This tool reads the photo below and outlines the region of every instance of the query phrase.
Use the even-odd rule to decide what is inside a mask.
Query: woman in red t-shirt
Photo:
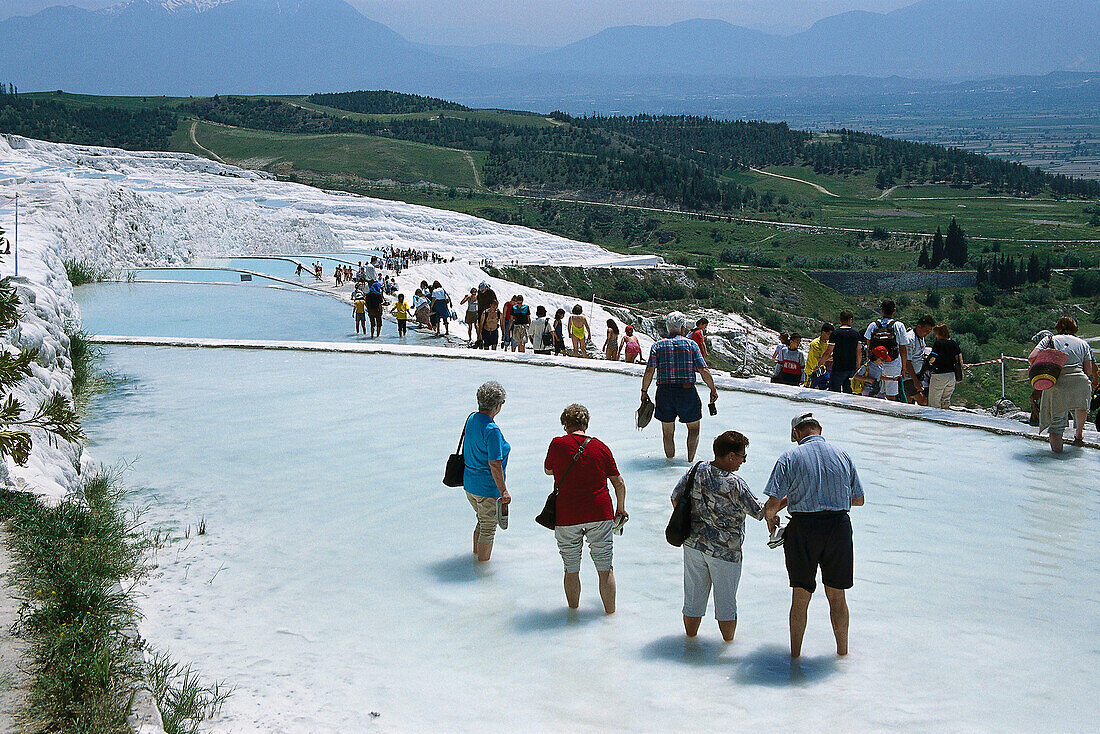
[[[624,508],[626,488],[610,449],[600,440],[586,435],[590,417],[589,411],[583,405],[571,404],[560,415],[566,434],[551,441],[544,464],[546,474],[554,476],[557,489],[555,538],[564,563],[564,586],[568,607],[578,609],[581,589],[579,575],[583,541],[587,538],[590,554],[598,573],[600,594],[607,614],[614,614],[616,589],[612,565],[612,533],[629,517]],[[614,486],[616,499],[614,509],[607,485],[608,480]]]

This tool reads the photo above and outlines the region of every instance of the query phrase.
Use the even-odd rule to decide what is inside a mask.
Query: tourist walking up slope
[[[511,499],[505,479],[510,448],[495,420],[505,402],[507,392],[499,382],[489,381],[479,387],[476,394],[478,410],[467,419],[464,429],[463,445],[464,463],[463,484],[468,500],[476,514],[477,521],[473,534],[473,549],[479,563],[490,560],[500,513],[506,511]]]
[[[589,411],[583,405],[573,404],[566,407],[559,418],[566,434],[551,441],[544,463],[545,474],[554,476],[557,489],[555,520],[555,537],[564,565],[564,589],[568,606],[572,609],[578,609],[581,589],[580,570],[583,542],[587,538],[590,554],[599,578],[599,590],[606,614],[615,613],[616,587],[612,564],[613,548],[613,529],[628,519],[625,504],[626,487],[610,450],[603,442],[586,434],[590,419]],[[613,509],[607,485],[609,480],[614,488],[616,497]]]
[[[736,595],[741,574],[745,515],[763,520],[763,509],[743,479],[735,473],[747,459],[748,438],[736,431],[726,431],[713,441],[714,460],[709,462],[701,462],[686,473],[676,485],[671,498],[674,506],[690,491],[691,533],[683,540],[684,572],[684,596],[683,619],[686,635],[693,638],[697,635],[712,589],[714,593],[714,614],[724,640],[730,643],[734,638],[737,621]]]
[[[698,445],[702,407],[695,385],[697,373],[710,389],[710,403],[714,404],[718,398],[712,375],[695,343],[683,335],[685,319],[683,314],[674,312],[666,318],[668,337],[658,341],[652,346],[643,377],[641,391],[643,400],[649,400],[648,390],[655,377],[657,385],[654,416],[662,425],[663,448],[667,458],[675,458],[675,422],[677,418],[687,425],[687,456],[689,461],[693,461]]]
[[[1083,432],[1092,393],[1097,383],[1097,370],[1089,344],[1077,336],[1078,326],[1076,319],[1070,316],[1063,316],[1057,321],[1054,334],[1039,342],[1031,354],[1032,360],[1041,349],[1056,349],[1068,355],[1054,386],[1042,391],[1039,414],[1040,434],[1045,430],[1049,430],[1049,441],[1052,452],[1059,453],[1063,452],[1063,434],[1068,425],[1068,414],[1073,413],[1076,432],[1074,442],[1080,444],[1083,440]]]
[[[770,531],[774,532],[779,524],[778,513],[786,502],[791,515],[783,544],[792,597],[789,619],[792,658],[800,657],[806,625],[808,604],[815,590],[818,566],[830,608],[830,615],[838,655],[846,655],[848,651],[849,614],[844,591],[852,587],[854,558],[850,507],[864,505],[864,492],[851,458],[844,452],[828,444],[822,436],[822,426],[811,413],[803,413],[792,420],[791,440],[799,445],[784,453],[775,464],[764,492],[769,498],[763,510]]]

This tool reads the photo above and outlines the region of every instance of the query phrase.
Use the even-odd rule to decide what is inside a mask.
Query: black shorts
[[[837,589],[850,589],[853,585],[853,536],[849,513],[841,511],[833,512],[793,513],[785,534],[784,547],[785,560],[791,588],[804,588],[811,593],[815,591],[817,570],[820,565],[822,582],[825,586]]]
[[[700,421],[702,417],[702,404],[695,385],[691,383],[678,383],[674,384],[659,384],[656,389],[654,417],[661,423],[673,423],[678,416],[680,421],[685,424]]]

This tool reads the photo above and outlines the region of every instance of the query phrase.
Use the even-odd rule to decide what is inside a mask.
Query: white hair
[[[488,381],[479,387],[476,394],[479,411],[489,411],[504,403],[506,398],[506,392],[503,386],[497,381]]]

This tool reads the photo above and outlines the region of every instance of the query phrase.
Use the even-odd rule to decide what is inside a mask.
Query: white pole
[[[14,273],[15,277],[18,277],[18,217],[19,207],[18,198],[19,196],[17,191],[15,194],[15,216],[14,239]]]
[[[1000,365],[1001,371],[1001,377],[1002,399],[1005,399],[1006,395],[1005,384],[1005,366],[1004,353],[1001,353]]]

